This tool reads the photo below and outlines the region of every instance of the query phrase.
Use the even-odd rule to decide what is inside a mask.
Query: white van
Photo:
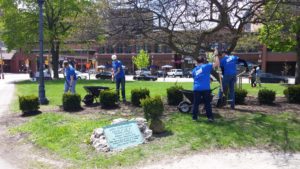
[[[183,76],[183,72],[182,69],[172,69],[168,72],[167,73],[168,76],[176,77],[177,76],[182,77]]]

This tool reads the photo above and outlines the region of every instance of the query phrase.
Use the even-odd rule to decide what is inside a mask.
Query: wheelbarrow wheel
[[[191,104],[190,103],[186,101],[181,101],[183,102],[180,102],[178,106],[178,110],[183,113],[189,113],[191,110]]]
[[[93,95],[89,94],[87,94],[82,101],[86,104],[84,105],[87,105],[88,106],[93,104],[94,100],[94,99]]]

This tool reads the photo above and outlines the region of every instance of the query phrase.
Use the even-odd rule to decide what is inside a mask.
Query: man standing
[[[65,80],[64,91],[66,94],[69,91],[74,94],[75,94],[75,88],[77,79],[76,74],[74,68],[70,65],[69,65],[68,61],[64,61],[63,63],[64,69]]]
[[[125,93],[125,73],[122,66],[122,62],[119,60],[117,60],[117,56],[116,55],[112,55],[112,57],[111,57],[113,61],[112,60],[113,73],[113,77],[115,80],[116,84],[117,100],[119,101],[119,96],[120,84],[121,86],[122,100],[125,104],[126,100]]]
[[[193,92],[194,96],[193,113],[193,120],[197,120],[198,119],[198,115],[199,107],[200,102],[204,102],[207,117],[209,122],[213,122],[214,120],[213,113],[212,115],[211,100],[210,79],[210,74],[213,68],[218,67],[219,65],[219,59],[215,54],[214,63],[206,63],[205,65],[205,61],[206,61],[204,57],[201,57],[196,59],[197,63],[197,66],[193,69],[192,74],[194,81]]]
[[[261,65],[257,66],[256,71],[256,82],[259,86],[260,88],[261,86],[261,81],[260,77],[262,72],[261,70],[261,66],[259,66]]]
[[[222,52],[222,58],[220,61],[220,66],[222,70],[223,74],[222,84],[223,90],[223,91],[220,88],[219,93],[219,98],[217,106],[220,107],[222,103],[222,98],[224,90],[225,92],[228,86],[229,88],[229,97],[231,105],[231,109],[234,109],[235,107],[235,96],[234,89],[236,81],[236,77],[237,73],[236,68],[236,64],[238,64],[242,62],[246,68],[247,73],[248,71],[248,66],[245,60],[243,60],[236,56],[230,55],[230,53],[228,52]]]

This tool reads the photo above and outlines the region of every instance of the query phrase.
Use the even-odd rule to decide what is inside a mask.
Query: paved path
[[[0,118],[8,112],[9,106],[10,103],[13,98],[14,90],[14,86],[13,82],[16,81],[28,79],[28,75],[22,74],[5,74],[5,79],[0,79]],[[11,164],[7,163],[2,157],[6,157],[5,156],[4,152],[3,154],[0,154],[0,169],[13,169],[17,168],[15,167]],[[5,131],[0,131],[3,132]]]
[[[280,152],[275,152],[273,153],[264,151],[256,150],[230,151],[221,150],[216,152],[202,153],[197,154],[189,156],[182,158],[170,157],[169,160],[140,168],[138,169],[300,169],[300,154],[287,154]]]

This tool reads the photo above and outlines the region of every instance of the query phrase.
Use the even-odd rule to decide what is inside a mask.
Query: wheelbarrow
[[[85,105],[89,106],[87,105],[92,105],[94,103],[94,99],[97,103],[97,98],[98,100],[101,92],[101,91],[108,90],[109,90],[109,87],[99,86],[85,86],[83,87],[88,94],[84,96],[84,99],[82,100],[85,104]]]

